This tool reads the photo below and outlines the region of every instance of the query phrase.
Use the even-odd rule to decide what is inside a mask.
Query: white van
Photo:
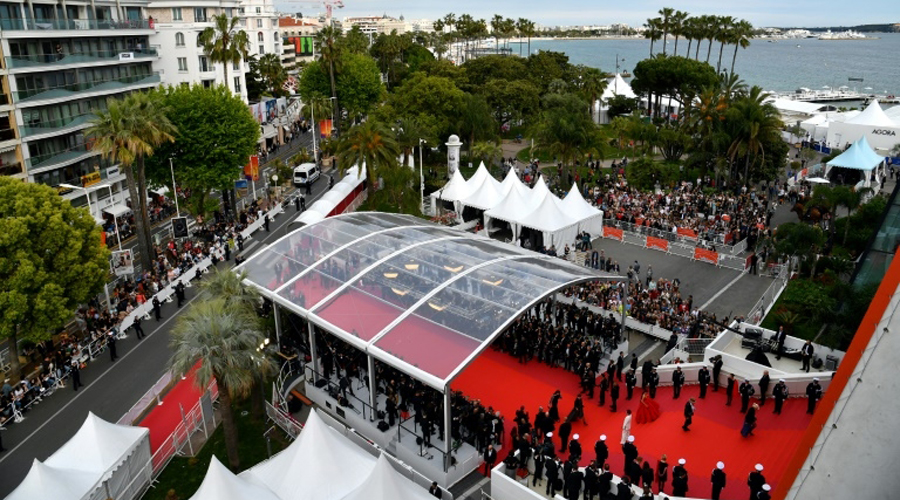
[[[296,187],[305,186],[314,183],[320,176],[321,172],[317,165],[313,163],[304,163],[294,168],[293,175],[293,182]]]

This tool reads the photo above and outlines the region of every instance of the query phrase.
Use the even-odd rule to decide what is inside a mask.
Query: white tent
[[[637,96],[634,92],[630,84],[625,81],[621,75],[618,72],[616,75],[608,80],[607,86],[601,97],[601,101],[606,102],[610,99],[616,96],[621,96],[632,99],[637,98]]]
[[[603,215],[602,211],[594,207],[585,201],[576,184],[574,184],[560,205],[564,213],[578,220],[578,232],[586,231],[595,237],[602,234],[603,219]]]
[[[98,477],[79,470],[58,468],[49,466],[35,459],[31,468],[25,478],[14,491],[7,496],[5,500],[80,500],[94,498],[89,495],[96,489]]]
[[[561,246],[566,243],[573,241],[577,233],[577,220],[564,213],[560,207],[561,202],[553,195],[548,193],[534,210],[521,218],[520,225],[542,232],[543,236],[544,246],[548,248],[552,245]]]
[[[510,168],[500,186],[501,195],[505,197],[511,190],[516,190],[526,196],[530,194],[530,188],[520,181],[514,168]]]
[[[538,202],[538,203],[543,200],[543,198],[550,194],[549,188],[547,186],[544,180],[544,176],[540,175],[536,181],[532,189],[533,195]]]
[[[28,476],[9,499],[28,498],[33,499],[64,500],[69,498],[83,500],[104,499],[110,496],[118,500],[132,500],[151,482],[152,471],[149,430],[145,428],[113,424],[105,421],[90,412],[81,427],[74,436],[43,463],[35,461]],[[68,487],[69,496],[45,495],[44,490],[35,490],[21,497],[15,496],[20,490],[27,491],[41,484],[50,491],[55,488],[56,479],[48,477],[53,474]]]
[[[314,410],[310,415],[299,437],[289,447],[273,457],[241,473],[239,477],[272,491],[282,500],[340,500],[362,483],[375,466],[375,458],[325,424]]]
[[[500,182],[493,177],[485,166],[483,162],[481,162],[475,173],[465,182],[469,187],[469,194],[474,193],[482,185],[489,182],[498,192],[500,188]]]
[[[494,207],[501,201],[503,197],[501,193],[502,186],[488,174],[488,178],[484,179],[478,187],[467,197],[459,201],[459,204],[464,207],[466,206],[476,208],[482,210],[487,210]]]
[[[825,175],[827,176],[833,167],[837,167],[863,171],[862,178],[860,184],[867,187],[871,186],[871,178],[872,174],[885,159],[873,151],[864,135],[855,142],[844,152],[827,163]]]
[[[458,169],[453,172],[449,181],[441,189],[430,194],[432,213],[436,215],[438,200],[453,202],[456,210],[456,204],[459,200],[468,196],[471,192],[469,186]]]
[[[886,115],[877,100],[873,100],[866,109],[857,115],[842,122],[835,122],[829,125],[827,136],[827,143],[833,147],[841,148],[848,143],[855,143],[860,137],[865,137],[873,148],[891,148],[900,141],[900,121],[895,120]]]
[[[495,206],[485,212],[485,227],[489,229],[491,226],[490,220],[495,219],[501,220],[509,223],[512,229],[513,237],[513,241],[517,241],[520,231],[520,223],[524,215],[529,214],[537,205],[540,200],[536,198],[535,193],[526,188],[526,192],[513,189]]]
[[[326,217],[323,214],[317,211],[311,209],[307,209],[293,222],[297,223],[301,223],[307,225],[320,221]]]
[[[222,464],[217,458],[213,455],[205,477],[199,488],[189,500],[279,500],[277,496],[268,489],[251,483],[235,475]]]
[[[428,491],[409,480],[396,471],[386,456],[382,453],[372,471],[362,484],[361,484],[341,500],[434,500]]]

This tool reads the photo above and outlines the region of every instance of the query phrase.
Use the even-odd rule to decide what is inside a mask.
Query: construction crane
[[[326,23],[331,24],[333,8],[339,9],[344,7],[343,0],[286,0],[278,3],[299,4],[313,4],[324,5],[326,9]]]

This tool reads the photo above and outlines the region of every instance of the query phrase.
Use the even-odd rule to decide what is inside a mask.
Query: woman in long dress
[[[655,400],[649,397],[649,393],[643,392],[635,417],[635,422],[638,424],[649,423],[658,419],[661,413],[659,405]]]

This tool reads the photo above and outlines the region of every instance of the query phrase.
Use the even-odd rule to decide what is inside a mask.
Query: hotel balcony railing
[[[158,54],[155,48],[145,48],[138,50],[97,51],[74,53],[45,54],[10,56],[5,56],[6,67],[10,69],[32,67],[45,69],[48,65],[63,65],[87,63],[110,61],[129,61],[156,58]]]
[[[45,134],[63,130],[88,123],[95,113],[86,113],[81,115],[32,123],[21,126],[19,130],[22,137],[29,137],[34,135]]]
[[[16,175],[20,174],[24,172],[22,163],[18,162],[13,163],[8,163],[0,164],[0,176],[7,176]]]
[[[83,143],[68,149],[46,153],[41,155],[33,156],[26,160],[26,164],[29,170],[59,163],[64,163],[84,156],[91,151],[87,144]]]
[[[30,30],[38,31],[43,30],[120,30],[153,29],[153,23],[148,19],[126,20],[103,20],[71,19],[67,20],[59,19],[40,19],[36,20],[26,19],[0,18],[0,29],[13,31]]]
[[[132,86],[160,83],[161,79],[159,73],[154,73],[124,77],[116,79],[97,81],[91,81],[68,84],[59,86],[36,89],[23,90],[12,92],[14,100],[19,103],[35,100],[62,98],[77,95],[84,92],[93,91],[126,89]]]

